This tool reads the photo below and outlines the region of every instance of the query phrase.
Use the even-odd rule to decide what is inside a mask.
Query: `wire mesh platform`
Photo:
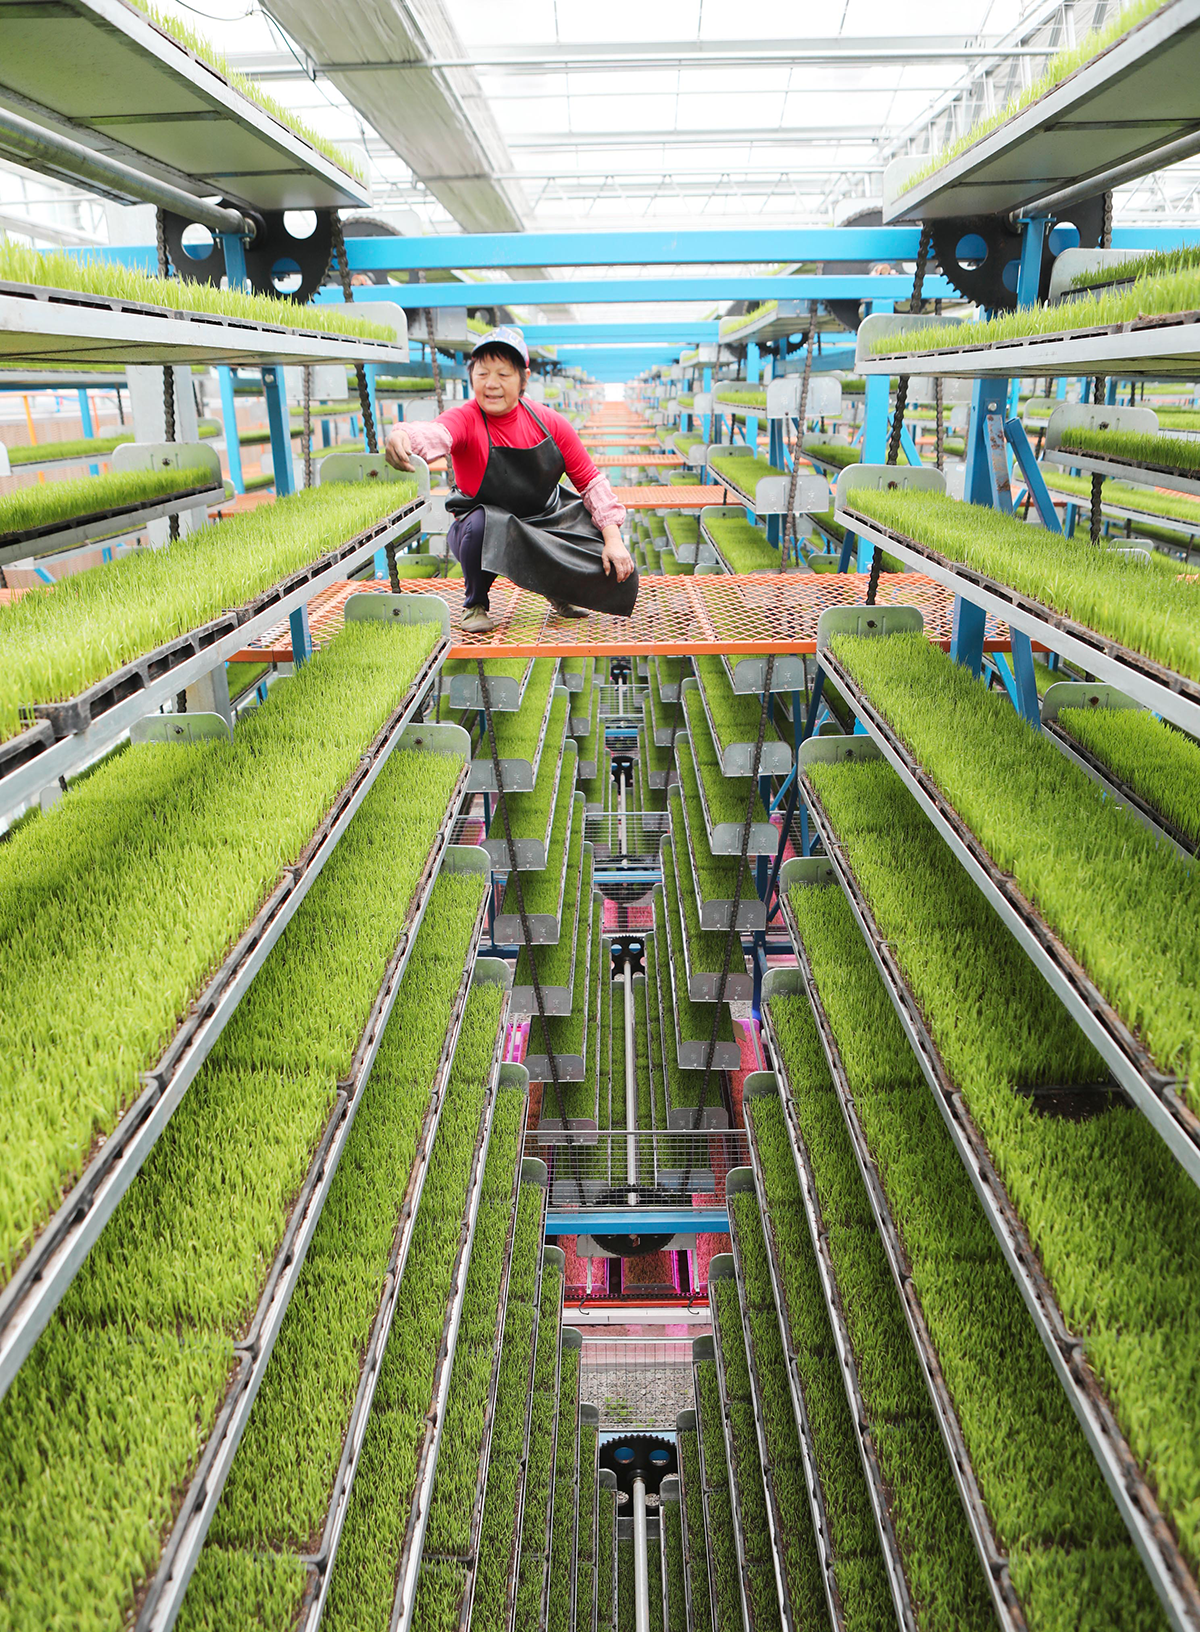
[[[580,1363],[580,1398],[598,1407],[600,1432],[644,1430],[674,1434],[678,1412],[694,1408],[691,1341],[656,1341],[622,1338],[584,1338]]]
[[[740,507],[742,502],[734,492],[718,484],[698,484],[691,486],[649,486],[617,487],[613,489],[618,502],[628,510],[697,510],[714,505],[732,505]]]
[[[401,593],[439,595],[450,607],[452,630],[451,658],[650,655],[764,655],[771,652],[814,655],[818,617],[827,607],[865,604],[868,574],[765,574],[643,577],[636,608],[629,619],[602,614],[574,620],[558,618],[543,597],[499,579],[491,592],[491,611],[499,626],[484,636],[462,632],[463,580],[404,580]],[[929,640],[949,649],[954,595],[921,573],[888,573],[879,578],[877,605],[913,605],[922,611]],[[342,627],[344,602],[355,593],[391,593],[385,579],[336,583],[309,603],[310,630],[314,646],[327,644]],[[234,656],[239,661],[292,660],[290,626],[285,618]],[[1012,643],[1007,624],[989,616],[985,633],[985,650],[1008,650]]]

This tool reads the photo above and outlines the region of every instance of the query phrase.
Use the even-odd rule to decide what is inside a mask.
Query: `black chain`
[[[762,706],[752,761],[749,798],[743,829],[736,882],[717,993],[712,1030],[706,1052],[704,1074],[699,1101],[693,1116],[692,1131],[700,1129],[706,1104],[734,945],[740,945],[740,936],[737,926],[748,864],[751,831],[754,819],[762,754],[768,717],[773,676],[774,652],[767,656]],[[691,1176],[691,1155],[685,1174],[683,1187],[686,1192]]]
[[[312,438],[312,367],[307,365],[303,369],[303,431],[304,457],[304,480],[306,488],[311,488],[313,477]]]
[[[940,375],[934,380],[935,406],[935,466],[940,471],[944,471],[945,450],[944,383]],[[934,315],[941,315],[943,306],[941,298],[934,301]]]
[[[898,379],[886,463],[894,467],[898,462],[909,383],[909,376],[903,373]],[[922,229],[915,269],[913,292],[910,304],[911,311],[918,313],[922,310],[922,290],[932,242],[932,227],[926,224]],[[882,562],[882,550],[877,544],[873,550],[866,600],[866,605],[875,605]]]
[[[164,442],[172,443],[176,442],[176,424],[173,365],[165,364],[163,370]],[[169,260],[166,240],[164,211],[159,207],[156,211],[156,241],[158,268],[158,275],[164,279],[169,278]],[[168,517],[169,538],[173,542],[179,539],[180,533],[179,514],[175,513]]]
[[[1101,497],[1104,479],[1103,473],[1093,472],[1091,478],[1090,521],[1090,542],[1094,545],[1100,544],[1102,525]]]
[[[339,214],[336,209],[331,212],[331,232],[332,246],[341,282],[344,300],[348,304],[353,303],[353,288],[346,253],[343,229]],[[368,452],[378,453],[378,439],[370,401],[364,364],[359,362],[355,364],[356,381]]]

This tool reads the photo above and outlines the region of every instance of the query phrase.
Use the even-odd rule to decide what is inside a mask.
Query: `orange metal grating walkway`
[[[553,614],[546,599],[499,579],[491,592],[491,611],[500,623],[492,633],[474,637],[461,632],[463,580],[430,579],[403,582],[402,593],[439,595],[450,607],[452,626],[451,658],[588,655],[752,655],[769,653],[814,654],[818,617],[826,607],[864,604],[867,574],[779,574],[770,572],[743,576],[643,576],[637,607],[629,620],[594,613],[585,620],[563,620]],[[930,640],[949,647],[953,596],[921,574],[884,574],[879,582],[878,605],[914,605],[921,608]],[[336,583],[310,602],[310,628],[314,646],[328,643],[342,626],[345,601],[354,593],[390,593],[386,580],[367,580]],[[291,661],[290,628],[286,618],[237,655],[234,661]],[[1010,649],[1008,626],[988,618],[985,645],[988,650]]]

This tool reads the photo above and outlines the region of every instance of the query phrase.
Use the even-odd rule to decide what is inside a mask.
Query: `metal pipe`
[[[1013,212],[1013,219],[1017,221],[1050,213],[1092,196],[1100,191],[1107,191],[1126,181],[1138,179],[1151,171],[1155,171],[1200,153],[1200,131],[1194,131],[1172,143],[1084,178],[1054,192],[1044,195]]]
[[[627,1180],[630,1187],[626,1195],[630,1205],[636,1205],[638,1198],[637,1180],[638,1174],[638,1097],[636,1059],[635,1015],[632,961],[626,956],[624,967],[625,1088],[627,1139]]]
[[[646,1489],[643,1480],[639,1477],[634,1479],[633,1491],[635,1632],[649,1632],[648,1547],[647,1526]]]
[[[90,190],[120,203],[145,202],[184,216],[217,232],[253,238],[255,227],[240,211],[211,203],[157,179],[5,109],[0,109],[0,152],[27,167],[61,179],[86,183]]]

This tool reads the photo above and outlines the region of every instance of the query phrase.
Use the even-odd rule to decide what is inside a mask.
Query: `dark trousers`
[[[488,608],[490,591],[497,574],[482,571],[481,556],[484,533],[485,517],[483,510],[479,508],[454,521],[448,531],[447,542],[450,551],[462,567],[465,585],[464,608],[477,607]]]

